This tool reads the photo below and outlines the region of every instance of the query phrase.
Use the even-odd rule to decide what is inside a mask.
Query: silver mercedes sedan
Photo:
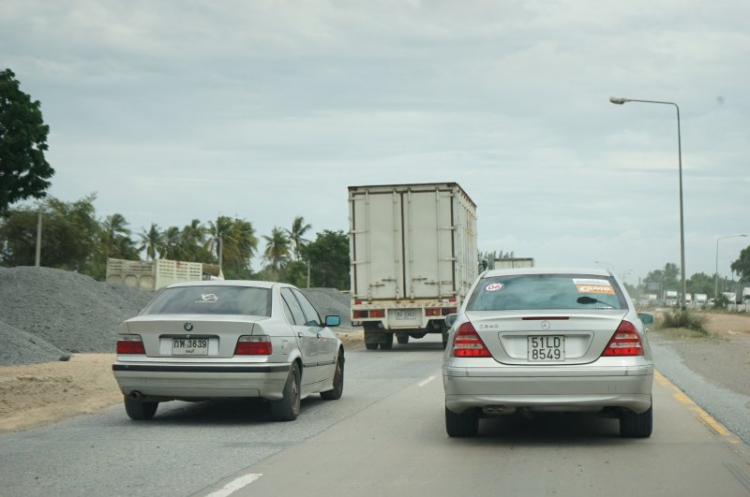
[[[451,438],[477,435],[479,418],[513,413],[530,414],[537,412],[595,412],[618,417],[622,437],[649,437],[652,432],[652,390],[654,366],[644,324],[651,324],[653,316],[646,314],[639,315],[623,286],[614,274],[601,269],[572,270],[565,269],[524,268],[486,271],[475,282],[457,315],[449,316],[450,331],[443,364],[446,431]]]
[[[287,284],[255,281],[204,281],[170,285],[159,293],[138,316],[123,322],[118,336],[113,373],[123,394],[126,413],[134,420],[152,419],[161,401],[257,397],[269,400],[271,418],[281,421],[295,420],[299,413],[301,399],[318,392],[323,399],[334,400],[342,397],[344,378],[344,349],[342,343],[329,328],[340,325],[341,316],[329,315],[323,321],[314,307],[296,287]]]

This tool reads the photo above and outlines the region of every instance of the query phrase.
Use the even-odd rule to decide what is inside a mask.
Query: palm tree
[[[290,230],[285,230],[289,236],[292,243],[293,243],[294,255],[296,260],[300,260],[300,253],[301,247],[309,242],[309,240],[303,238],[304,234],[313,227],[309,224],[305,224],[303,216],[296,216]]]
[[[155,260],[157,253],[162,253],[163,239],[163,235],[156,224],[152,223],[148,231],[144,229],[140,235],[141,241],[140,245],[137,247],[139,251],[145,251],[147,260]]]
[[[193,219],[190,224],[186,225],[180,233],[180,242],[181,250],[185,260],[199,262],[210,262],[206,258],[206,239],[208,235],[208,229],[197,219]]]
[[[127,252],[128,244],[124,240],[130,241],[130,246],[133,242],[129,239],[131,231],[127,228],[128,224],[124,217],[118,213],[112,215],[107,217],[102,224],[102,229],[100,238],[101,248],[101,253],[106,264],[106,259],[110,257],[123,258],[126,254],[122,253],[124,248]]]
[[[267,261],[272,272],[278,275],[282,268],[290,260],[290,250],[291,240],[287,235],[287,231],[277,227],[274,227],[270,236],[263,236],[266,242],[266,247],[264,252],[264,256]]]
[[[160,253],[160,257],[172,260],[184,260],[180,236],[180,232],[179,228],[173,226],[166,229],[163,234],[163,243],[162,250]]]
[[[216,253],[220,265],[228,267],[237,273],[249,267],[251,257],[256,253],[258,241],[255,235],[255,231],[250,222],[239,219],[232,219],[226,216],[219,216],[215,222],[211,222],[208,229],[209,239],[208,245],[210,250]]]

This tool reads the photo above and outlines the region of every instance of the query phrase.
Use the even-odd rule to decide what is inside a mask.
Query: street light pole
[[[719,279],[718,268],[719,241],[719,240],[728,238],[741,237],[746,237],[750,236],[750,233],[742,233],[740,234],[721,236],[717,237],[716,248],[716,258],[715,281],[715,294],[714,296],[715,302],[718,297],[718,283]]]
[[[620,97],[610,97],[610,102],[614,104],[622,105],[627,102],[635,102],[656,104],[671,105],[675,107],[677,114],[678,150],[679,176],[679,204],[680,226],[680,247],[681,269],[681,284],[682,288],[681,297],[681,307],[683,311],[686,309],[686,289],[685,266],[685,251],[683,195],[682,167],[681,152],[681,141],[680,118],[679,106],[675,102],[645,100],[631,99]]]

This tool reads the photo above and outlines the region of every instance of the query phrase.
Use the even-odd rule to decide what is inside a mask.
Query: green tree
[[[262,236],[266,242],[266,247],[264,253],[264,257],[268,263],[268,269],[275,280],[279,277],[285,265],[289,262],[292,242],[286,231],[278,227],[274,227],[270,236]]]
[[[300,260],[300,251],[303,246],[309,242],[309,240],[303,238],[306,232],[313,228],[310,224],[305,224],[303,216],[296,216],[293,222],[290,230],[286,230],[293,245],[295,260]]]
[[[140,234],[141,244],[137,247],[139,251],[144,251],[146,254],[146,260],[155,260],[157,254],[162,251],[163,237],[158,225],[152,223],[148,231],[144,230]]]
[[[700,294],[713,295],[715,291],[715,285],[716,281],[713,277],[701,272],[693,274],[690,278],[686,280],[687,292],[691,294]]]
[[[47,180],[54,175],[54,170],[46,160],[44,154],[48,147],[46,141],[49,129],[43,120],[40,101],[31,101],[30,96],[20,90],[20,84],[15,78],[15,74],[8,68],[0,73],[0,213],[6,212],[10,205],[28,198],[42,198],[51,183]]]
[[[190,223],[184,227],[180,233],[180,243],[182,248],[182,252],[186,261],[209,263],[215,262],[207,247],[208,229],[197,219],[193,219]]]
[[[678,281],[678,277],[680,273],[677,265],[673,263],[666,263],[663,272],[663,279],[664,289],[675,290],[681,291],[680,285]]]
[[[35,260],[38,211],[42,212],[42,227],[41,264],[46,267],[74,270],[87,274],[87,268],[96,251],[101,228],[96,218],[93,203],[96,195],[92,194],[82,199],[68,204],[50,196],[37,210],[29,207],[9,211],[0,228],[0,257],[6,266],[33,265]]]
[[[183,248],[181,242],[181,233],[179,228],[172,226],[165,230],[162,235],[162,245],[161,250],[159,253],[160,258],[172,260],[184,260],[183,253]]]
[[[119,212],[107,217],[100,224],[97,236],[97,242],[94,252],[89,260],[86,270],[87,274],[98,280],[104,280],[106,277],[107,258],[113,258],[135,260],[139,258],[138,250],[132,239],[130,238],[131,232],[128,228],[128,224],[124,217]]]
[[[342,230],[336,231],[325,230],[321,233],[318,233],[315,241],[303,247],[301,257],[310,262],[311,286],[322,287],[331,287],[347,291],[350,287],[350,272],[349,241],[348,237]]]
[[[739,258],[731,264],[731,269],[739,275],[739,281],[742,282],[746,281],[750,281],[750,245],[740,252]]]
[[[251,223],[245,220],[237,219],[232,219],[226,216],[219,216],[215,222],[210,222],[208,230],[209,237],[208,244],[209,250],[217,254],[217,259],[228,277],[238,277],[242,278],[251,273],[250,266],[250,260],[256,252],[258,241]]]

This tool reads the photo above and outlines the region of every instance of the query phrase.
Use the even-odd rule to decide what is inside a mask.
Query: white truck
[[[421,338],[430,333],[442,333],[444,347],[447,341],[446,316],[457,311],[478,273],[478,257],[476,222],[476,205],[457,183],[427,183],[367,186],[350,186],[348,190],[349,206],[351,277],[351,321],[363,323],[366,349],[391,349],[395,335],[399,343],[408,343],[409,338]]]
[[[160,259],[153,261],[137,261],[109,258],[107,262],[106,275],[106,281],[123,284],[143,290],[150,291],[155,291],[174,283],[189,281],[198,281],[206,279],[223,279],[223,275],[218,266],[193,262],[176,261],[164,259]]]
[[[668,307],[678,307],[679,303],[678,298],[678,291],[670,291],[668,290],[664,292],[664,305]]]
[[[494,269],[518,268],[533,267],[535,266],[535,262],[533,258],[509,258],[505,259],[494,259]]]

